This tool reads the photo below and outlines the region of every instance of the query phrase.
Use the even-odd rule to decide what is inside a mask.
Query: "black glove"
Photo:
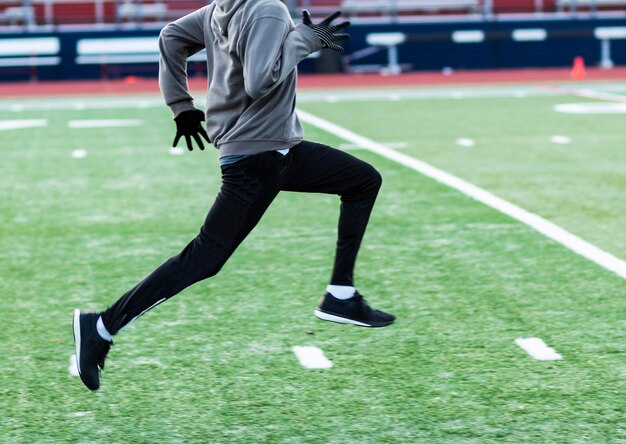
[[[306,10],[302,10],[303,24],[307,26],[313,30],[323,43],[323,48],[328,48],[337,51],[342,51],[344,48],[333,42],[349,39],[350,35],[346,33],[336,33],[350,25],[350,22],[345,21],[337,25],[330,25],[332,21],[341,15],[341,11],[337,11],[329,16],[320,23],[318,24],[313,24],[311,20],[309,12]]]
[[[204,150],[204,145],[199,135],[201,135],[207,142],[211,143],[209,138],[202,124],[205,120],[205,115],[203,111],[196,109],[182,112],[174,119],[176,124],[177,131],[172,146],[176,147],[181,137],[184,136],[189,150],[193,150],[191,139],[192,136],[201,150]]]

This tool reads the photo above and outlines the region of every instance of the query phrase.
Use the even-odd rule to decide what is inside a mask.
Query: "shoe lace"
[[[360,293],[356,292],[355,296],[352,298],[357,306],[359,307],[360,312],[364,315],[370,314],[372,311],[372,309],[364,298]]]

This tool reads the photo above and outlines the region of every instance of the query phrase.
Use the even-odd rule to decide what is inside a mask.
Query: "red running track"
[[[299,88],[307,89],[312,88],[325,89],[414,86],[492,84],[571,82],[577,84],[606,80],[626,80],[626,67],[617,67],[609,70],[590,68],[586,70],[586,80],[572,80],[571,69],[563,68],[504,70],[458,71],[446,76],[440,72],[417,72],[391,76],[375,74],[354,74],[300,75],[298,81]],[[120,95],[154,93],[159,91],[157,80],[135,77],[128,77],[120,80],[18,82],[0,83],[0,98],[4,98],[30,96],[116,94]],[[189,82],[191,91],[203,92],[206,88],[206,78],[192,78]]]

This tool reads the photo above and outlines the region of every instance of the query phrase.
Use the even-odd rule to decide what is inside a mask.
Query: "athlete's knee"
[[[362,185],[361,190],[364,194],[376,196],[378,192],[382,185],[382,176],[373,166],[369,164],[365,164],[364,169],[364,181]]]
[[[366,163],[363,163],[358,180],[355,180],[350,188],[346,192],[341,194],[341,198],[342,202],[359,202],[371,204],[375,201],[382,183],[382,176],[374,167]]]
[[[383,179],[382,180],[382,176],[378,170],[377,170],[373,167],[371,167],[371,179],[373,187],[378,191],[381,188]]]

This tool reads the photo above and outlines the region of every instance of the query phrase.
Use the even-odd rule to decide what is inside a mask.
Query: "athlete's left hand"
[[[341,15],[341,11],[336,11],[318,24],[313,24],[308,10],[302,10],[302,20],[303,24],[311,28],[322,42],[324,48],[328,48],[337,51],[343,51],[343,47],[336,43],[343,40],[349,39],[350,35],[346,33],[340,33],[341,30],[349,26],[351,22],[345,21],[336,25],[331,25],[331,22]]]
[[[200,137],[201,135],[209,144],[211,142],[206,131],[202,125],[205,120],[205,116],[204,112],[198,109],[181,112],[175,119],[177,131],[172,146],[176,147],[181,137],[184,136],[185,138],[188,150],[192,151],[193,149],[191,138],[192,136],[201,150],[204,150],[204,145]]]

